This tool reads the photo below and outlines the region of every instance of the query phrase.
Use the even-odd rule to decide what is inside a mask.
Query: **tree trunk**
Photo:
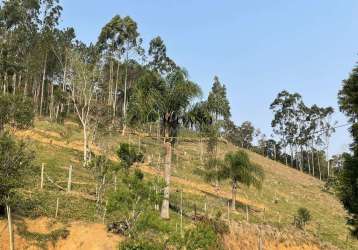
[[[10,250],[14,250],[14,242],[13,229],[12,225],[11,210],[9,205],[7,203],[6,206],[8,222],[9,240],[9,246],[10,246],[9,248]]]
[[[50,118],[52,121],[53,116],[54,106],[54,86],[52,82],[51,85],[51,89],[50,104]]]
[[[114,96],[113,107],[113,122],[115,119],[116,114],[117,102],[117,95],[118,89],[119,73],[119,63],[117,63],[116,77],[115,90]]]
[[[26,79],[23,91],[23,96],[26,97],[27,95],[27,91],[28,79],[26,76]]]
[[[311,175],[311,164],[309,154],[309,150],[306,146],[306,149],[307,161],[309,174]]]
[[[127,89],[128,71],[128,49],[126,55],[125,72],[124,88],[124,92],[123,109],[123,129],[122,133],[123,135],[125,134],[126,124],[126,111],[127,93]]]
[[[65,49],[65,57],[64,61],[65,59],[64,67],[63,78],[62,91],[65,92],[66,90],[66,85],[67,69],[67,58],[66,53],[67,49]]]
[[[112,104],[111,103],[112,97],[112,84],[113,72],[112,74],[113,70],[113,64],[112,59],[110,62],[109,77],[108,95],[108,105]]]
[[[311,152],[312,164],[312,175],[315,176],[315,164],[314,155],[313,148]]]
[[[320,180],[322,180],[321,166],[320,162],[320,158],[319,153],[317,157],[318,164],[319,176]]]
[[[84,164],[87,165],[88,157],[88,136],[87,125],[85,124],[83,124],[83,154]]]
[[[47,56],[47,52],[45,55],[43,69],[42,82],[41,87],[41,91],[40,108],[40,116],[42,115],[43,103],[44,95],[44,91],[46,76],[46,72]]]
[[[236,210],[236,201],[237,187],[237,183],[235,182],[233,182],[232,189],[232,205],[231,203],[232,207],[232,210]]]
[[[7,73],[6,71],[4,75],[3,90],[3,94],[5,95],[6,94],[7,86]]]
[[[165,180],[164,197],[162,205],[161,213],[161,217],[165,219],[169,219],[169,206],[170,186],[171,169],[172,151],[172,146],[170,142],[166,142],[165,145],[166,150],[165,163],[164,176]]]
[[[13,95],[17,94],[16,93],[16,80],[17,76],[16,78],[16,73],[13,74],[13,80],[12,78],[13,82]]]
[[[200,138],[200,161],[202,165],[203,163],[203,145],[202,138]]]

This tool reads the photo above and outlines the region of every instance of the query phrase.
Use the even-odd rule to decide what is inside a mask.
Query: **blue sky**
[[[145,45],[155,36],[160,35],[166,43],[169,56],[189,71],[191,79],[200,84],[205,95],[210,89],[214,75],[218,75],[221,81],[227,86],[229,99],[231,104],[233,120],[238,124],[246,120],[252,121],[255,127],[259,127],[267,136],[271,134],[270,123],[273,115],[268,107],[279,91],[284,89],[300,93],[308,105],[332,106],[338,111],[337,102],[337,93],[340,88],[342,80],[346,78],[353,66],[358,60],[358,1],[354,0],[339,1],[335,0],[274,0],[229,1],[199,0],[106,0],[99,1],[88,0],[61,0],[64,9],[62,26],[74,26],[79,39],[88,43],[96,40],[102,26],[116,14],[123,16],[129,15],[136,20]],[[346,128],[340,128],[331,140],[331,154],[346,150],[351,140]],[[334,117],[341,125],[346,122],[345,117],[337,112]]]

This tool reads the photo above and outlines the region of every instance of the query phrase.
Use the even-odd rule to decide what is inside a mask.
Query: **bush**
[[[24,143],[13,140],[11,136],[6,133],[0,135],[0,205],[8,204],[13,202],[14,190],[24,185],[24,178],[27,170],[29,170],[32,165],[33,153],[29,151]]]
[[[140,150],[136,147],[130,144],[126,143],[121,143],[119,148],[117,151],[117,156],[120,158],[121,162],[120,166],[125,170],[128,170],[134,163],[143,161],[144,157],[143,153],[139,151]]]
[[[152,242],[154,241],[144,240],[128,240],[126,241],[120,245],[119,249],[122,250],[161,250],[166,249],[160,243]]]
[[[297,215],[294,216],[294,222],[295,226],[299,228],[304,229],[305,225],[311,220],[311,216],[309,210],[306,208],[299,208],[297,211]]]
[[[207,250],[222,249],[222,245],[221,236],[229,231],[229,229],[227,225],[219,219],[210,220],[212,219],[207,219],[198,223],[197,223],[195,228],[191,228],[185,232],[183,237],[177,234],[173,235],[170,240],[170,244],[174,246],[178,249],[184,248],[188,250],[207,249]]]
[[[154,211],[154,204],[160,204],[162,200],[163,194],[162,192],[154,192],[155,188],[162,190],[164,185],[160,182],[153,182],[145,180],[143,174],[138,170],[137,170],[127,175],[121,180],[117,191],[111,193],[109,197],[107,210],[109,214],[117,215],[116,218],[119,221],[126,221],[128,228],[125,233],[125,234],[131,237],[135,236],[138,232],[146,230],[149,228],[155,228],[155,224],[160,222],[156,221],[154,215],[150,215],[151,211]],[[157,230],[161,230],[162,225],[157,224]]]
[[[34,114],[34,110],[33,105],[30,99],[15,95],[16,96],[10,95],[6,95],[4,96],[0,96],[0,131],[2,131],[5,125],[9,124],[13,127],[21,129],[25,129],[33,125]]]

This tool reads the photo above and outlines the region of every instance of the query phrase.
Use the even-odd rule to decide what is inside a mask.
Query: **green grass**
[[[263,166],[266,176],[262,190],[257,190],[240,186],[237,197],[247,199],[252,203],[264,208],[264,210],[249,206],[249,217],[250,223],[267,224],[280,229],[291,228],[294,216],[300,207],[306,207],[311,212],[312,220],[307,227],[307,232],[317,236],[323,241],[328,242],[340,248],[346,248],[347,241],[346,214],[338,200],[330,194],[322,192],[323,183],[302,173],[253,153],[249,153],[252,161]],[[54,217],[56,200],[60,198],[61,206],[58,219],[63,221],[80,220],[101,222],[101,215],[96,215],[95,202],[82,197],[68,194],[51,185],[45,178],[45,191],[39,190],[39,185],[41,164],[45,163],[45,172],[50,178],[63,187],[67,185],[68,166],[73,164],[73,191],[93,196],[95,189],[95,184],[90,172],[81,165],[82,152],[71,149],[41,143],[30,138],[29,143],[36,154],[35,169],[26,190],[31,190],[31,197],[38,202],[34,214]],[[179,177],[195,183],[204,183],[203,179],[198,173],[197,168],[203,168],[203,164],[200,160],[201,145],[198,137],[187,138],[192,134],[187,131],[181,134],[188,139],[180,139],[174,149],[173,162],[173,176]],[[146,159],[150,156],[153,166],[162,170],[165,152],[161,142],[156,139],[153,132],[153,137],[139,137],[133,134],[124,136],[114,131],[108,131],[96,140],[96,145],[104,149],[105,148],[114,154],[120,142],[129,142],[140,146],[145,153]],[[213,216],[219,211],[223,214],[223,218],[227,218],[227,199],[197,191],[183,194],[184,214],[189,215],[184,218],[185,226],[190,227],[193,223],[189,217],[194,213],[195,207],[198,213],[204,214],[204,204],[207,203],[207,213]],[[45,120],[38,120],[35,124],[38,133],[42,136],[50,137],[46,131],[59,133],[60,139],[54,135],[51,139],[56,140],[80,141],[82,137],[80,127],[69,123],[62,125],[51,123]],[[180,192],[174,192],[186,187],[173,182],[172,188],[171,201],[176,207],[180,207]],[[238,221],[246,220],[246,204],[238,204],[236,212],[229,216]],[[172,232],[177,230],[180,220],[178,212],[171,211],[171,220],[167,223]],[[233,145],[221,142],[219,146],[220,158],[228,151],[237,150]],[[230,182],[223,182],[221,189],[230,193]],[[349,240],[349,249],[358,248],[358,243],[354,240]],[[108,178],[107,183],[113,183],[113,179]],[[113,185],[109,184],[108,190],[113,189]],[[204,153],[207,145],[203,144]],[[146,178],[152,178],[148,174]]]

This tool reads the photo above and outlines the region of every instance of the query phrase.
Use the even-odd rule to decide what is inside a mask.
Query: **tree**
[[[90,135],[94,133],[100,117],[98,114],[99,108],[98,104],[96,104],[94,98],[96,86],[98,85],[99,77],[100,75],[98,65],[92,62],[91,57],[87,51],[77,50],[72,52],[69,61],[70,72],[69,77],[69,84],[70,94],[69,94],[74,106],[76,114],[81,123],[83,130],[83,157],[84,165],[86,165],[90,159]]]
[[[358,237],[358,161],[358,97],[358,65],[356,65],[347,79],[343,81],[343,85],[338,95],[340,110],[349,117],[349,121],[351,125],[350,131],[353,138],[353,142],[351,145],[352,154],[344,154],[344,159],[343,168],[338,178],[339,182],[338,190],[339,196],[344,206],[350,214],[350,218],[348,219],[348,223],[351,227],[351,231],[354,236]]]
[[[254,135],[255,129],[250,121],[246,121],[242,123],[242,125],[237,129],[239,129],[240,141],[240,146],[243,148],[248,148],[252,146],[253,137]]]
[[[124,59],[125,70],[124,74],[123,105],[123,135],[125,132],[125,126],[127,111],[127,103],[128,73],[128,66],[131,52],[142,57],[144,51],[141,47],[142,40],[139,36],[137,28],[137,23],[129,16],[122,18],[118,15],[116,15],[103,27],[97,43],[97,44],[101,52],[105,51],[108,59],[110,61],[111,67],[112,77],[110,77],[109,90],[109,103],[112,103],[113,109],[113,119],[116,115],[118,88],[119,62]],[[112,82],[114,78],[113,69],[113,59],[117,60],[117,68],[113,102],[112,99]]]
[[[112,167],[111,163],[107,157],[103,155],[98,155],[100,156],[94,156],[88,164],[88,167],[91,172],[96,183],[96,208],[98,213],[100,208],[103,201],[103,196],[105,195],[106,179],[107,176],[109,172]]]
[[[281,140],[281,144],[285,149],[288,145],[290,147],[291,155],[291,166],[293,166],[293,153],[295,142],[295,138],[298,131],[298,127],[295,121],[296,116],[298,112],[299,106],[300,101],[301,103],[301,96],[297,93],[292,94],[284,90],[280,92],[270,106],[270,108],[274,113],[274,118],[271,124],[274,130],[274,133],[278,135]]]
[[[0,96],[0,133],[3,132],[5,125],[9,125],[15,128],[21,129],[25,129],[31,127],[33,123],[34,115],[33,106],[31,101],[27,98],[23,99],[21,96],[15,95],[11,95],[7,94],[7,95]]]
[[[226,89],[225,85],[221,84],[218,77],[215,75],[213,85],[211,91],[208,96],[207,103],[207,110],[211,115],[213,120],[210,126],[207,127],[207,136],[209,137],[208,144],[208,152],[211,158],[217,159],[218,149],[218,144],[221,131],[225,126],[225,125],[230,119],[231,114],[230,111],[230,105],[226,95]],[[212,164],[209,162],[217,162],[214,160],[209,159],[207,167],[211,168]],[[213,165],[214,171],[218,172],[219,171],[218,166]],[[217,189],[219,185],[219,178],[217,175],[216,184]],[[209,171],[213,171],[212,169],[209,169]]]
[[[173,60],[168,57],[166,51],[166,47],[163,40],[162,40],[160,36],[153,38],[150,42],[149,49],[148,53],[151,58],[148,64],[149,68],[153,70],[161,75],[164,75],[178,68]]]
[[[208,96],[208,107],[209,111],[213,114],[214,121],[215,123],[219,121],[221,119],[227,119],[231,116],[230,111],[230,105],[228,100],[226,96],[226,87],[220,83],[219,78],[215,75],[213,85],[211,91]]]
[[[164,199],[162,205],[161,214],[162,218],[169,218],[170,179],[171,173],[171,164],[172,148],[176,141],[176,137],[179,131],[180,127],[187,125],[187,120],[190,105],[195,98],[201,94],[201,90],[197,84],[189,80],[186,72],[178,69],[166,75],[164,79],[154,75],[149,74],[147,78],[142,78],[136,87],[133,94],[132,99],[133,110],[141,110],[137,116],[133,116],[137,122],[145,122],[150,115],[156,114],[160,118],[161,132],[164,138],[163,142],[166,150],[164,176],[166,185],[164,191]],[[137,104],[144,103],[148,100],[147,104],[143,106]],[[136,103],[133,103],[134,99]]]
[[[226,154],[224,163],[222,168],[220,172],[220,179],[230,179],[232,183],[232,209],[235,210],[236,208],[236,196],[238,185],[241,184],[250,187],[251,185],[257,188],[261,188],[264,178],[264,172],[262,168],[258,165],[254,164],[250,161],[249,157],[245,151],[239,150],[239,151]]]
[[[170,187],[171,165],[172,146],[176,143],[176,139],[180,126],[184,125],[184,121],[190,104],[196,96],[197,97],[201,92],[199,86],[187,79],[187,75],[183,70],[178,70],[166,76],[165,88],[161,98],[159,100],[159,109],[162,119],[162,128],[164,132],[166,153],[164,174],[166,186],[164,190],[164,199],[162,204],[161,215],[162,218],[169,218],[169,205]]]
[[[158,184],[144,179],[144,175],[140,170],[136,169],[136,170],[123,178],[120,184],[120,188],[116,191],[111,193],[109,196],[108,209],[108,214],[116,211],[120,211],[120,219],[119,223],[124,225],[121,226],[126,229],[123,233],[131,238],[137,237],[136,228],[137,224],[140,224],[139,221],[143,221],[153,208],[153,205],[161,201],[163,194],[162,192],[156,193],[152,191]]]

